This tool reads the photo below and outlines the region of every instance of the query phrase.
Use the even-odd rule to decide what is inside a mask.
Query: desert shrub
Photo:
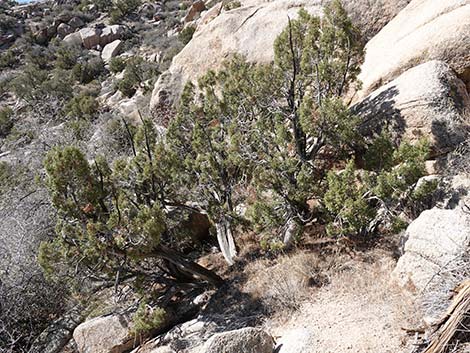
[[[377,139],[378,143],[373,145],[372,151],[380,154],[374,158],[369,152],[371,164],[375,170],[356,170],[354,162],[350,161],[345,169],[339,172],[331,170],[328,174],[328,188],[324,199],[326,208],[332,217],[328,229],[329,235],[364,235],[372,233],[379,225],[395,231],[405,226],[408,219],[400,219],[405,211],[411,211],[437,186],[435,183],[425,184],[416,190],[414,186],[425,173],[425,162],[429,153],[429,144],[424,140],[414,145],[403,141],[398,148],[387,149],[391,144],[382,136]],[[382,146],[388,146],[384,150]],[[414,218],[411,214],[409,218]]]
[[[132,330],[133,334],[137,335],[141,335],[159,327],[165,322],[165,318],[166,314],[164,309],[157,307],[153,307],[149,305],[146,301],[142,301],[139,306],[132,319]]]
[[[224,5],[224,9],[227,11],[229,11],[238,8],[242,6],[240,1],[237,0],[233,0],[228,2]]]
[[[0,11],[0,29],[6,31],[10,29],[15,27],[16,23],[16,19],[15,18],[4,13],[1,13]]]
[[[110,14],[110,19],[111,23],[116,23],[128,16],[138,9],[142,2],[141,0],[117,0],[113,2],[113,7],[109,14]]]
[[[52,48],[40,46],[34,44],[28,48],[28,50],[25,55],[25,60],[26,64],[32,65],[37,67],[42,70],[46,70],[51,69],[53,63],[55,59],[54,54]]]
[[[175,266],[168,266],[166,273],[171,273],[172,278],[185,278],[185,281],[206,281],[216,287],[223,282],[219,276],[192,261],[176,250],[168,247],[175,244],[175,237],[168,225],[180,215],[166,213],[165,204],[184,205],[179,200],[181,194],[175,191],[175,184],[171,182],[173,178],[174,163],[157,140],[158,132],[150,121],[145,120],[132,139],[132,157],[117,160],[111,167],[103,156],[96,156],[92,162],[77,147],[54,148],[47,155],[44,162],[47,175],[46,180],[52,203],[57,213],[56,235],[53,240],[42,244],[39,259],[48,276],[61,277],[76,273],[75,277],[87,275],[100,280],[114,282],[117,274],[125,277],[130,274],[135,277],[141,274],[153,282],[169,283],[162,276],[161,266],[166,265],[156,263],[160,258]]]
[[[190,26],[186,27],[180,32],[178,37],[181,42],[186,45],[192,38],[194,33],[196,29],[194,26]]]
[[[110,60],[109,67],[111,72],[116,73],[122,72],[125,69],[126,65],[124,58],[120,57],[114,57]]]
[[[12,170],[10,164],[4,161],[0,161],[0,194],[6,191],[7,188],[10,183],[10,179],[12,176]]]
[[[56,61],[55,59],[55,65],[57,68],[71,70],[77,63],[78,59],[80,55],[80,48],[74,46],[66,45],[60,45],[55,52]]]
[[[104,130],[104,139],[108,141],[107,146],[110,150],[120,156],[125,155],[129,155],[132,150],[132,136],[134,136],[136,129],[134,125],[130,124],[123,119],[125,118],[113,118],[108,119],[105,125]]]
[[[17,56],[14,52],[13,50],[9,49],[0,54],[0,69],[9,68],[13,68],[18,62]]]
[[[85,84],[89,83],[94,80],[98,78],[104,71],[104,63],[101,58],[93,57],[84,62],[80,62],[74,65],[72,70],[72,74],[75,79],[79,82]]]
[[[123,78],[117,82],[116,87],[119,90],[127,97],[132,97],[135,93],[139,87],[146,89],[151,89],[151,85],[145,85],[145,81],[157,76],[158,70],[155,64],[147,62],[141,57],[136,56],[127,60]]]
[[[47,71],[41,69],[37,66],[33,64],[28,64],[23,67],[23,71],[10,82],[10,88],[18,97],[29,101],[39,99],[41,96],[41,86],[47,81],[48,77]]]
[[[0,137],[6,137],[10,132],[13,125],[12,117],[13,113],[12,109],[8,107],[5,107],[0,109]]]
[[[97,112],[99,107],[98,103],[95,97],[87,92],[83,92],[73,98],[68,102],[64,108],[64,111],[66,115],[76,118],[89,120],[92,119]]]

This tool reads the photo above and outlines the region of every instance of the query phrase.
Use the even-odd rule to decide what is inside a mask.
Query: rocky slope
[[[302,252],[253,261],[260,250],[249,238],[245,238],[240,262],[234,267],[218,266],[231,283],[216,293],[195,294],[173,311],[176,319],[163,329],[144,336],[136,336],[131,318],[136,311],[136,298],[117,304],[128,288],[99,292],[96,306],[89,297],[78,308],[65,305],[47,314],[53,322],[41,335],[31,340],[31,352],[126,353],[236,353],[379,352],[407,352],[416,348],[402,328],[408,325],[431,325],[447,307],[452,288],[470,276],[470,201],[469,148],[470,118],[470,0],[449,0],[375,1],[348,0],[343,3],[368,40],[360,77],[362,88],[350,94],[350,108],[362,119],[361,134],[370,136],[387,126],[396,140],[430,138],[432,149],[427,178],[438,185],[401,236],[396,234],[373,248],[349,250],[347,242],[324,240],[307,244]],[[46,95],[32,105],[14,93],[0,89],[0,108],[12,108],[13,129],[6,136],[0,135],[0,162],[8,168],[8,174],[0,168],[0,240],[0,284],[14,282],[26,273],[44,280],[35,259],[38,243],[53,233],[52,210],[44,185],[33,181],[44,175],[42,161],[46,152],[53,146],[75,143],[88,152],[105,154],[110,158],[131,152],[120,124],[122,115],[139,125],[142,115],[150,115],[177,102],[185,83],[195,81],[209,69],[218,69],[231,54],[241,54],[252,62],[265,63],[273,60],[273,41],[301,7],[313,14],[322,14],[323,0],[245,0],[240,2],[194,1],[146,1],[128,15],[113,21],[109,12],[99,8],[99,4],[59,1],[9,7],[0,14],[8,25],[0,26],[0,58],[7,60],[0,73],[0,84],[4,87],[21,73],[31,56],[25,44],[26,37],[36,59],[56,47],[79,48],[77,63],[84,64],[98,59],[102,72],[88,83],[75,82],[71,98],[87,91],[99,107],[83,128],[72,115],[64,114],[64,101],[54,95]],[[145,77],[127,92],[121,85],[133,68],[112,69],[114,57],[126,62],[139,57],[138,72]],[[210,254],[199,261],[213,267],[221,261],[220,254]],[[56,288],[48,288],[51,301],[66,295]],[[55,67],[45,62],[50,78]],[[156,125],[167,124],[155,113]],[[16,61],[6,54],[8,50],[18,57]],[[328,257],[347,253],[331,262]],[[426,345],[427,337],[423,335],[421,342]],[[40,302],[44,307],[55,303]]]

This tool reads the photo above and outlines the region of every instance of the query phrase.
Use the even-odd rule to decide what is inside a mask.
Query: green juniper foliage
[[[161,144],[156,143],[157,134],[151,123],[146,120],[137,133],[132,144],[133,158],[117,160],[111,168],[103,157],[98,157],[92,162],[88,161],[82,152],[75,147],[55,148],[49,152],[44,162],[47,174],[47,184],[53,204],[58,214],[56,230],[57,235],[52,242],[42,243],[39,260],[49,275],[60,275],[65,271],[73,269],[81,271],[82,275],[103,281],[108,281],[115,277],[136,275],[148,272],[149,278],[153,278],[151,268],[158,268],[151,264],[161,258],[181,269],[172,273],[173,277],[184,275],[187,280],[195,276],[216,285],[221,283],[220,277],[187,259],[167,246],[173,237],[169,228],[171,220],[168,210],[169,202],[174,207],[178,206],[178,199],[171,197],[175,194],[167,174],[172,170],[161,150]],[[61,266],[67,262],[70,267]]]
[[[233,264],[233,257],[236,252],[232,233],[234,225],[239,221],[234,209],[237,202],[235,198],[237,189],[246,179],[249,161],[241,157],[240,148],[243,143],[244,133],[243,128],[239,124],[240,113],[238,108],[233,102],[232,90],[238,85],[240,76],[238,70],[245,70],[249,65],[240,60],[236,60],[226,64],[227,70],[217,74],[210,72],[200,80],[198,87],[203,93],[198,94],[192,84],[188,84],[183,93],[178,113],[169,126],[167,136],[167,143],[174,156],[178,160],[180,179],[187,188],[192,200],[198,200],[198,207],[204,210],[215,225],[220,246],[227,261]],[[216,94],[217,89],[222,91],[221,97]]]
[[[164,323],[166,315],[165,310],[161,308],[157,307],[151,307],[144,299],[139,305],[139,306],[132,318],[132,331],[134,335],[140,335],[148,332],[159,327]]]
[[[354,146],[361,142],[360,136],[355,133],[359,118],[352,115],[340,98],[356,79],[363,56],[363,50],[358,33],[347,16],[339,1],[333,1],[326,7],[322,18],[309,15],[306,11],[301,10],[297,20],[290,20],[287,28],[279,35],[274,44],[275,56],[274,65],[269,68],[270,74],[268,84],[276,87],[276,92],[271,93],[271,102],[269,111],[261,115],[254,125],[250,143],[253,153],[260,162],[256,163],[254,183],[258,191],[258,201],[253,205],[252,216],[261,229],[280,228],[287,244],[301,231],[303,225],[310,221],[316,213],[306,204],[309,199],[321,200],[325,191],[325,173],[352,152]]]
[[[55,239],[41,246],[40,261],[48,274],[74,277],[72,270],[96,281],[113,281],[125,278],[137,283],[143,278],[164,283],[176,279],[183,282],[201,279],[218,286],[223,282],[216,274],[194,263],[177,251],[184,212],[204,212],[215,226],[219,243],[226,260],[231,264],[236,254],[234,230],[239,223],[247,224],[236,207],[243,204],[249,205],[248,217],[260,233],[276,234],[271,246],[269,238],[263,240],[265,247],[279,249],[299,238],[305,225],[315,221],[326,225],[331,235],[367,235],[382,225],[402,225],[403,219],[396,217],[424,192],[414,190],[413,186],[423,174],[428,148],[426,143],[393,145],[386,133],[367,141],[355,132],[360,120],[351,113],[343,101],[343,95],[356,80],[364,53],[358,34],[338,0],[325,6],[324,16],[319,18],[302,11],[277,38],[274,45],[274,62],[270,64],[253,64],[238,55],[226,62],[218,73],[209,72],[195,85],[190,83],[185,87],[176,116],[171,121],[163,137],[150,121],[144,120],[137,131],[124,121],[114,127],[117,139],[127,138],[130,157],[118,159],[111,166],[101,155],[90,161],[76,147],[54,148],[47,156],[45,163],[49,191],[58,215]],[[127,61],[123,80],[118,83],[119,90],[130,96],[149,79],[150,67],[139,57]],[[70,114],[87,117],[93,115],[95,105],[88,95],[79,95],[68,105]],[[38,69],[30,86],[39,86],[51,80]],[[364,163],[364,170],[357,170],[353,155]]]
[[[428,143],[424,140],[415,145],[405,142],[401,143],[399,147],[395,149],[386,135],[381,135],[373,142],[366,155],[371,157],[368,163],[373,169],[359,171],[355,169],[354,162],[350,161],[345,169],[339,172],[331,170],[328,174],[328,190],[325,195],[325,205],[332,218],[327,231],[333,235],[364,235],[370,233],[380,225],[390,225],[396,232],[396,226],[401,223],[403,227],[407,220],[399,217],[409,207],[413,207],[413,202],[418,202],[427,196],[435,187],[435,183],[425,183],[418,190],[413,187],[421,177],[425,175],[425,162],[429,152]]]

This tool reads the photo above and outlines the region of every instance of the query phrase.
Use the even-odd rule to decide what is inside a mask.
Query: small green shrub
[[[14,50],[9,49],[4,52],[5,53],[0,54],[0,69],[9,68],[14,68],[15,66],[18,62],[17,57],[13,51]]]
[[[148,305],[146,301],[142,301],[132,319],[133,323],[133,327],[132,332],[136,335],[140,335],[147,332],[159,327],[164,323],[166,315],[165,310],[161,308],[157,307],[152,307]]]
[[[76,65],[80,54],[79,49],[73,46],[62,45],[57,49],[55,54],[56,56],[56,67],[62,69],[70,70]]]
[[[192,26],[189,26],[185,28],[180,32],[178,37],[181,42],[186,45],[192,38],[196,29],[196,28]]]
[[[78,141],[84,141],[88,137],[88,133],[90,129],[91,124],[88,120],[80,119],[81,120],[76,120],[68,121],[65,127],[71,135],[74,140]]]
[[[9,186],[12,178],[12,171],[11,167],[7,162],[1,161],[0,162],[0,194],[1,194],[6,191],[6,190]]]
[[[97,113],[99,106],[97,101],[95,97],[91,95],[87,92],[83,92],[76,96],[69,101],[64,108],[64,111],[67,116],[71,116],[75,118],[82,119],[90,120]]]
[[[116,73],[122,72],[124,70],[126,66],[126,62],[125,61],[122,57],[114,57],[110,60],[109,67],[111,72]]]
[[[237,0],[233,0],[225,4],[224,7],[225,10],[228,11],[238,8],[242,6],[241,2]]]
[[[126,66],[123,77],[120,81],[117,82],[116,87],[119,90],[127,97],[132,97],[135,93],[138,88],[141,87],[145,89],[150,88],[142,85],[144,82],[158,75],[158,71],[155,64],[145,61],[140,57],[134,57],[126,61]]]
[[[92,58],[85,62],[75,64],[72,70],[73,77],[81,83],[85,84],[89,83],[100,76],[104,71],[104,62],[99,58]]]
[[[0,109],[0,137],[5,137],[10,133],[11,129],[13,126],[12,118],[13,112],[11,108],[7,107]]]
[[[383,134],[378,139],[371,151],[367,151],[374,170],[356,170],[353,161],[349,162],[345,170],[339,172],[329,171],[327,181],[328,189],[324,198],[326,208],[332,217],[327,229],[330,235],[344,235],[369,234],[377,226],[381,224],[393,232],[406,226],[406,220],[399,218],[403,212],[411,213],[411,219],[416,212],[412,212],[431,191],[436,189],[436,183],[426,184],[413,191],[413,188],[421,177],[425,175],[425,164],[429,151],[429,144],[424,140],[414,145],[404,142],[397,148],[388,149],[392,144],[387,141]],[[376,152],[380,156],[373,156]]]
[[[124,18],[128,16],[136,10],[138,9],[142,2],[141,0],[116,0],[112,9],[109,14],[110,14],[110,23],[116,23],[120,21]]]

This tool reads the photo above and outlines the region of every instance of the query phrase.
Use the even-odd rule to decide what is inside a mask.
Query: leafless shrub
[[[261,261],[254,264],[250,271],[252,275],[246,287],[254,296],[260,298],[270,312],[279,314],[297,310],[301,305],[309,296],[313,287],[321,286],[329,281],[328,272],[328,267],[315,254],[302,252],[280,258],[277,264],[271,266],[265,262]]]

